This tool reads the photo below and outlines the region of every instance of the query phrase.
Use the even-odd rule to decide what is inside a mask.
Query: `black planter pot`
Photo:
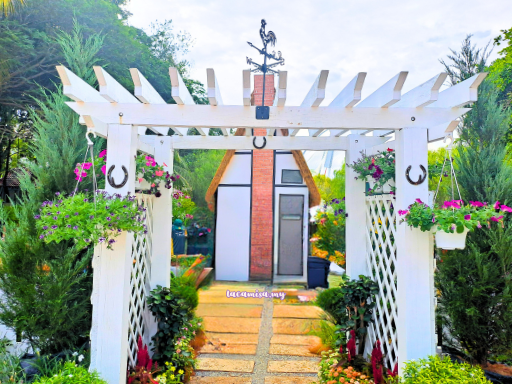
[[[484,370],[485,375],[487,379],[493,383],[500,384],[512,384],[512,376],[505,376],[492,372]]]
[[[321,258],[308,256],[308,288],[311,289],[318,288],[316,287],[328,288],[328,277],[330,265],[330,261]]]

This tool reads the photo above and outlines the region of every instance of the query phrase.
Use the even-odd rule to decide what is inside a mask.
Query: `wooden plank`
[[[345,133],[349,131],[348,129],[344,129],[340,130],[331,130],[331,136],[339,137],[343,135]],[[333,133],[333,132],[335,132],[334,136]]]
[[[433,142],[444,139],[446,135],[447,134],[453,132],[457,127],[460,122],[458,120],[454,120],[447,123],[444,123],[428,129],[428,142]]]
[[[269,136],[273,136],[276,130],[275,128],[272,128],[267,130],[267,135]]]
[[[270,120],[255,120],[255,107],[233,106],[218,106],[192,105],[150,104],[90,103],[66,102],[77,114],[92,116],[108,124],[122,123],[152,127],[156,126],[173,127],[250,128],[261,128],[294,129],[298,128],[313,129],[373,129],[398,130],[404,127],[430,127],[453,120],[470,110],[462,108],[387,108],[333,108],[323,107],[315,108],[293,107],[270,107]]]
[[[143,141],[139,139],[137,143],[137,150],[142,152],[146,154],[154,156],[155,152],[155,147],[149,144],[148,144]],[[139,137],[141,136],[139,133]]]
[[[287,92],[287,71],[279,71],[278,75],[278,79],[277,96],[274,101],[274,106],[281,107],[285,105]]]
[[[301,107],[318,107],[325,98],[325,93],[326,83],[329,71],[327,70],[322,70],[309,91],[301,105]]]
[[[109,103],[100,94],[100,93],[87,83],[76,75],[66,67],[59,65],[56,68],[63,85],[63,94],[77,102],[82,102]]]
[[[206,136],[208,131],[209,131],[209,128],[200,128],[196,127],[196,129],[201,136]]]
[[[223,105],[223,103],[217,79],[216,78],[215,73],[213,68],[207,68],[207,94],[209,99],[210,105],[215,106],[219,105]]]
[[[266,136],[266,142],[265,149],[280,150],[346,150],[348,147],[348,141],[347,137],[334,138],[332,137],[323,137],[311,138],[307,136],[298,136],[294,137],[284,136]],[[172,140],[172,147],[175,149],[211,149],[256,150],[253,144],[254,137],[240,136],[231,136],[227,137],[219,136],[211,136],[207,137],[197,136],[171,136]],[[386,142],[389,138],[371,137],[365,137],[367,147],[371,147]],[[261,145],[262,139],[258,139],[258,145]]]
[[[311,135],[313,136],[311,137],[317,137],[321,135],[321,134],[327,130],[324,129],[319,129]]]
[[[299,133],[300,129],[294,129],[290,134],[291,137],[294,137]]]
[[[358,103],[361,99],[361,94],[364,83],[367,73],[365,72],[359,72],[347,85],[336,97],[329,105],[329,107],[338,107],[343,108],[352,107]]]
[[[402,71],[366,98],[356,105],[356,109],[357,108],[379,107],[386,108],[394,104],[400,100],[401,96],[401,91],[406,78],[409,72]]]
[[[225,128],[220,128],[222,132],[223,136],[229,136],[229,133],[227,129]]]
[[[445,73],[440,73],[431,79],[401,96],[401,100],[396,103],[392,106],[393,108],[398,107],[423,107],[433,103],[438,99],[439,91],[445,80],[448,75]]]
[[[178,105],[191,105],[195,104],[195,103],[177,69],[173,67],[169,67],[169,73],[170,77],[172,86],[172,96]]]
[[[110,102],[123,103],[140,103],[140,101],[120,84],[109,74],[106,70],[99,66],[94,66],[93,68],[99,84],[100,88],[100,93],[104,98]]]
[[[428,108],[453,108],[465,106],[477,101],[478,95],[478,88],[487,75],[487,73],[479,73],[470,78],[451,87],[439,93],[438,100],[427,107]]]
[[[95,133],[99,136],[103,138],[107,139],[108,133],[108,125],[101,121],[91,116],[80,116],[79,119],[79,124],[86,125],[88,129],[89,128],[93,128]]]
[[[243,70],[243,105],[246,106],[250,106],[251,104],[251,92],[252,94],[251,85],[251,72],[248,68],[247,70]]]
[[[396,132],[393,130],[389,131],[383,133],[379,135],[381,137],[385,137],[394,133]]]

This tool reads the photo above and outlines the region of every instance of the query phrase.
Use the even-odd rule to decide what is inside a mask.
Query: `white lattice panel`
[[[137,194],[137,198],[138,204],[142,206],[145,211],[145,222],[147,233],[135,234],[132,249],[133,264],[130,279],[130,284],[131,290],[130,294],[129,315],[128,354],[128,365],[133,367],[136,362],[138,337],[142,336],[143,341],[147,346],[150,340],[147,330],[150,318],[150,314],[147,307],[146,298],[150,290],[150,282],[151,260],[152,242],[153,202],[153,195]]]
[[[396,327],[397,323],[397,307],[396,303],[397,293],[396,248],[395,240],[396,232],[396,213],[393,207],[394,200],[393,195],[380,195],[376,196],[367,196],[366,201],[367,241],[367,259],[368,269],[373,280],[379,284],[379,291],[376,307],[374,311],[374,323],[369,330],[369,335],[371,346],[378,338],[381,342],[386,364],[391,370],[397,361],[398,348]]]

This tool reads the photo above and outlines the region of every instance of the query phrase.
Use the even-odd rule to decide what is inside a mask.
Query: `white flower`
[[[81,356],[78,356],[78,362],[82,362],[84,360],[84,356],[83,355],[79,355]]]
[[[75,351],[72,355],[76,357],[78,354],[79,353]]]

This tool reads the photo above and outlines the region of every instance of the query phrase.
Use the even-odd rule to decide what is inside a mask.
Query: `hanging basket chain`
[[[434,195],[433,202],[435,203],[436,199],[438,195],[441,181],[442,181],[444,169],[447,161],[448,160],[450,164],[450,168],[451,190],[452,200],[454,200],[454,180],[455,184],[459,196],[459,200],[461,200],[461,195],[459,186],[453,164],[452,151],[453,138],[451,134],[446,136],[444,142],[448,138],[452,139],[451,140],[447,147],[446,155],[443,164],[441,172],[436,191]]]

